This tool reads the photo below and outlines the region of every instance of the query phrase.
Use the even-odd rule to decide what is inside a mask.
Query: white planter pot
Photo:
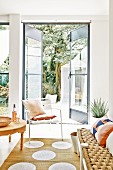
[[[54,95],[48,94],[47,93],[46,98],[48,98],[52,104],[56,103],[57,99],[57,94],[52,94]]]
[[[98,121],[99,118],[96,118],[92,116],[90,118],[90,125],[92,125],[97,121]]]
[[[78,153],[78,141],[77,132],[73,132],[72,134],[71,132],[71,139],[73,144],[74,152],[77,153]]]

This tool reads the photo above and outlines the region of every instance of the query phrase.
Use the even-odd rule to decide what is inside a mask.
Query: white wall
[[[109,12],[109,0],[45,0],[26,0],[28,1],[22,0],[0,0],[0,15],[10,14],[17,13],[23,15],[46,15],[44,16],[51,15],[107,15]]]
[[[10,29],[9,34],[9,67],[9,115],[11,115],[12,114],[13,104],[16,104],[17,114],[21,115],[21,110],[22,88],[22,52],[21,45],[22,47],[21,34],[21,20],[20,15],[14,14],[9,16],[10,27],[8,28]]]
[[[43,21],[45,18],[47,22],[51,17],[51,22],[54,21],[63,21],[65,22],[70,20],[74,22],[77,20],[81,21],[86,20],[91,20],[92,24],[91,25],[91,76],[90,74],[91,80],[91,99],[101,97],[106,100],[108,100],[109,94],[109,74],[108,70],[109,66],[109,39],[108,34],[109,22],[107,18],[107,16],[50,16],[39,16],[29,17],[27,16],[21,17],[18,15],[11,15],[10,19],[6,16],[2,16],[0,17],[0,21],[11,21],[10,32],[10,84],[10,94],[9,99],[10,103],[9,112],[10,114],[12,110],[12,105],[14,102],[17,103],[17,110],[20,114],[21,112],[21,86],[22,78],[18,75],[21,74],[22,68],[21,55],[22,51],[21,50],[22,42],[20,38],[21,37],[22,39],[22,35],[20,29],[20,20],[27,21],[28,21],[30,17],[30,21],[39,20]]]
[[[91,25],[91,62],[90,60],[91,66],[90,80],[91,84],[90,83],[91,90],[91,100],[102,97],[100,98],[104,99],[102,100],[108,101],[109,97],[109,24],[108,20],[95,20]]]

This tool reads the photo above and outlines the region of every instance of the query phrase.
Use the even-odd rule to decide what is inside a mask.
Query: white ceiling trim
[[[79,16],[75,15],[71,15],[67,16],[69,15],[65,16],[61,15],[55,16],[57,15],[49,16],[51,15],[45,16],[41,15],[43,16],[22,16],[21,19],[22,22],[32,22],[30,23],[35,22],[50,22],[48,23],[53,22],[57,22],[55,23],[60,22],[91,22],[93,20],[99,20],[97,21],[102,20],[100,21],[105,20],[109,20],[109,16],[107,15],[103,16],[105,15],[94,15],[96,16],[92,15],[94,16],[90,15],[91,16],[87,15],[89,16],[85,15],[87,16],[83,15],[77,15]]]
[[[21,22],[27,23],[28,22],[32,23],[35,22],[33,23],[38,22],[36,23],[40,22],[44,23],[44,22],[48,23],[47,22],[49,23],[56,22],[56,23],[61,22],[71,22],[69,23],[76,22],[87,22],[87,23],[95,20],[99,21],[102,20],[100,21],[105,20],[109,20],[109,16],[107,15],[103,16],[105,15],[94,15],[96,16],[92,15],[94,16],[90,15],[91,16],[79,15],[78,16],[76,15],[77,16],[71,15],[67,16],[59,15],[52,15],[54,16],[48,15],[49,16],[45,15],[47,16],[41,15],[34,16],[32,15],[24,15],[19,17],[21,17]],[[9,16],[11,15],[0,15],[0,22],[9,22]]]

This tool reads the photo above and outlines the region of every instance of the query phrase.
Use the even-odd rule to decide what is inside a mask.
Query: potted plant
[[[108,103],[104,101],[100,98],[98,99],[94,99],[94,100],[91,104],[91,111],[93,115],[93,117],[98,118],[100,118],[107,114],[108,110],[109,110],[107,104]]]
[[[52,103],[56,103],[57,99],[57,88],[55,84],[56,83],[52,84],[50,83],[47,91],[47,95],[48,95],[51,102]]]

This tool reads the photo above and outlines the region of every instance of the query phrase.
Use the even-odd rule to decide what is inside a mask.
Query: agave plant
[[[107,104],[107,102],[103,101],[101,98],[96,100],[94,98],[94,100],[91,104],[91,112],[93,113],[93,117],[99,118],[102,117],[107,114],[108,110],[109,110]]]

